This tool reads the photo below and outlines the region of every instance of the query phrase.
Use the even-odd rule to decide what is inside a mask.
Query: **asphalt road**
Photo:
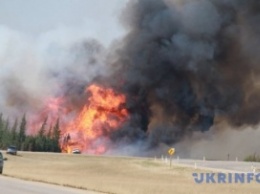
[[[42,183],[27,181],[22,180],[3,176],[0,176],[0,193],[3,194],[97,194],[97,192],[88,191],[76,189],[65,187],[54,185]]]

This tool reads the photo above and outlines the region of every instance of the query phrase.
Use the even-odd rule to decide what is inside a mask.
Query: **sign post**
[[[175,148],[171,148],[168,150],[168,154],[170,155],[170,168],[172,165],[172,156],[173,156],[175,152]]]

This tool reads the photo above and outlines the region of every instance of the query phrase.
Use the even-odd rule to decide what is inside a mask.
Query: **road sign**
[[[175,148],[171,148],[168,150],[168,154],[172,156],[175,152]]]

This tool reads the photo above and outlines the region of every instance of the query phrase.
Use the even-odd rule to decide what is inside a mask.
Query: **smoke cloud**
[[[185,136],[189,136],[195,131],[208,131],[213,125],[223,122],[234,128],[239,128],[247,126],[257,126],[259,122],[259,104],[260,95],[259,84],[259,63],[260,29],[258,24],[260,20],[259,10],[260,2],[256,0],[245,1],[229,0],[185,0],[179,1],[175,0],[137,0],[129,2],[121,18],[123,24],[129,32],[120,46],[115,49],[112,65],[116,70],[116,74],[118,78],[117,83],[124,82],[119,88],[128,96],[128,107],[132,112],[134,119],[130,124],[139,125],[142,130],[146,132],[151,145],[158,145],[162,142],[169,144],[175,143]]]
[[[0,24],[0,39],[4,42],[0,46],[0,61],[1,66],[0,77],[1,85],[0,106],[2,111],[14,116],[26,112],[32,115],[40,111],[50,96],[65,97],[62,105],[66,104],[67,111],[76,112],[84,105],[86,97],[85,89],[88,84],[95,83],[111,87],[118,92],[125,94],[127,99],[126,106],[130,116],[124,126],[110,135],[111,140],[119,145],[135,143],[139,147],[145,145],[150,147],[159,146],[163,144],[172,145],[183,140],[183,144],[176,144],[182,148],[192,138],[194,134],[200,134],[202,138],[210,138],[216,133],[221,133],[223,128],[232,129],[254,128],[258,126],[260,119],[260,90],[259,86],[260,38],[260,2],[256,0],[131,0],[126,3],[119,20],[125,29],[126,34],[122,38],[123,30],[118,34],[117,30],[113,30],[118,38],[114,42],[102,39],[101,30],[106,32],[116,27],[112,25],[93,33],[93,26],[97,25],[98,21],[92,21],[90,26],[80,25],[76,27],[67,23],[59,25],[47,30],[36,38],[29,38],[23,33]],[[81,18],[76,16],[75,21],[67,21],[73,23]],[[65,13],[75,13],[74,9]],[[97,16],[99,23],[102,18]],[[224,127],[218,128],[219,123]]]
[[[112,40],[121,36],[123,32],[116,21],[117,14],[122,4],[116,0],[112,0],[105,10],[101,1],[93,3],[82,1],[78,1],[74,2],[66,0],[62,2],[56,1],[35,2],[30,0],[26,2],[19,0],[11,2],[1,2],[0,13],[0,63],[1,67],[0,74],[0,108],[3,113],[9,117],[12,122],[16,117],[20,118],[22,114],[26,113],[28,118],[37,117],[43,112],[46,112],[37,119],[38,121],[49,114],[47,110],[42,111],[51,98],[55,97],[68,96],[65,102],[70,109],[77,109],[83,101],[82,97],[86,86],[95,77],[103,74],[108,70],[105,62],[106,48],[111,44]],[[97,24],[99,20],[103,20],[105,24],[101,26]]]

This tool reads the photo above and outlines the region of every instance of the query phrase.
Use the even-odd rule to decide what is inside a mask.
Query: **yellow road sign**
[[[175,148],[170,148],[168,151],[169,155],[173,155],[175,152]]]

